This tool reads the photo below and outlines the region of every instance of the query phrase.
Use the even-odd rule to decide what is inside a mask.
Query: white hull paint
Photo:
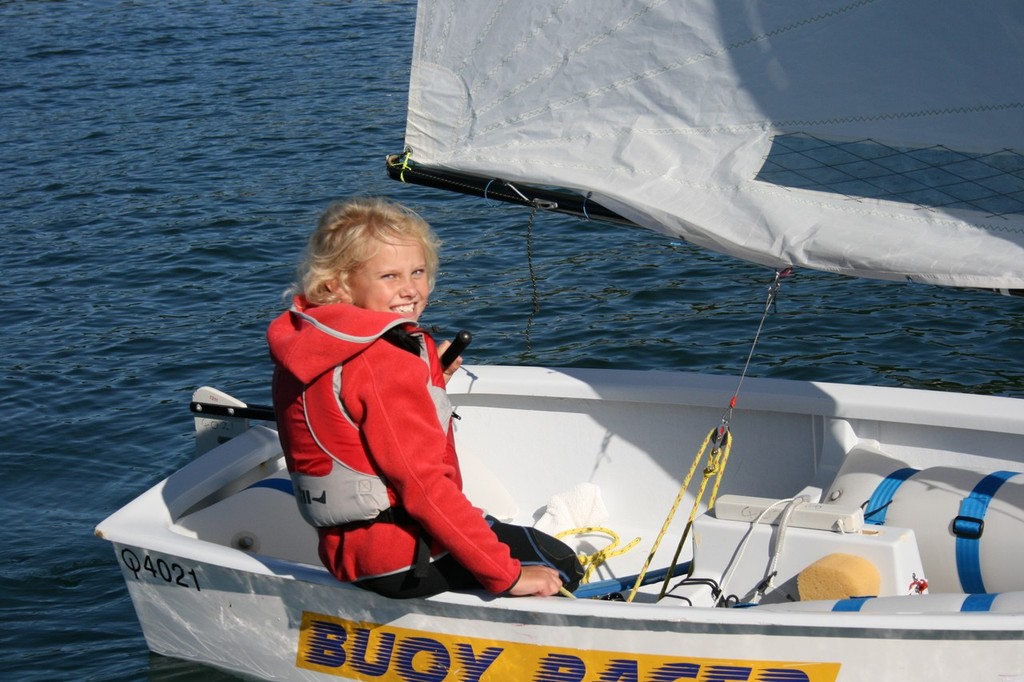
[[[105,520],[96,531],[113,545],[150,649],[267,680],[745,680],[892,680],[919,679],[1024,680],[1024,583],[988,598],[986,611],[962,612],[967,596],[954,590],[901,597],[909,566],[930,573],[914,550],[927,531],[882,527],[884,534],[792,528],[779,564],[779,589],[750,608],[708,608],[708,590],[694,586],[677,592],[691,599],[656,598],[660,583],[643,588],[633,603],[592,599],[495,598],[477,593],[445,594],[422,600],[388,600],[336,581],[316,563],[315,533],[301,522],[291,497],[274,485],[287,480],[274,430],[258,425],[203,455]],[[608,511],[606,527],[641,544],[600,568],[594,582],[638,573],[698,447],[709,429],[716,426],[735,387],[735,378],[675,373],[473,366],[460,373],[449,388],[461,418],[457,434],[470,497],[494,514],[533,524],[552,497],[582,481],[598,486]],[[905,390],[747,379],[731,426],[735,440],[721,493],[779,499],[802,492],[833,497],[847,479],[833,482],[850,453],[876,453],[918,469],[939,466],[1024,472],[1024,400]],[[817,558],[815,547],[831,543],[869,552],[892,587],[854,612],[833,612],[834,602],[773,600],[793,572]],[[727,544],[731,522],[702,515],[690,543],[698,544],[695,575],[718,573],[711,548]],[[734,571],[727,593],[741,594],[759,578],[765,559],[754,539],[747,547],[745,564]],[[668,565],[693,499],[689,493],[652,565]],[[1024,510],[992,502],[986,533],[1024,520]],[[1019,531],[994,550],[1019,567],[1024,534]],[[762,526],[769,547],[777,530]]]

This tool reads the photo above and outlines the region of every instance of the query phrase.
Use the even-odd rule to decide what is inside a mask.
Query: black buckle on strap
[[[371,523],[386,523],[398,525],[407,525],[413,522],[412,518],[408,513],[404,507],[388,507],[380,512],[376,517],[370,520]]]
[[[982,536],[984,528],[984,520],[980,518],[959,515],[952,521],[952,531],[957,537],[967,539],[977,539]]]

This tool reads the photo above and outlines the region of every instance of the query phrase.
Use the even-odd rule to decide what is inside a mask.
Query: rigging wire
[[[765,306],[736,388],[722,417],[720,424],[709,432],[693,460],[659,534],[626,601],[632,602],[641,586],[652,561],[686,493],[698,465],[707,452],[707,460],[700,485],[694,499],[689,518],[681,535],[658,599],[665,596],[674,571],[697,514],[710,479],[715,478],[706,509],[713,508],[734,439],[731,432],[731,422],[744,381],[768,314],[774,310],[782,279],[792,273],[792,267],[777,271],[768,291]]]
[[[769,312],[776,310],[776,302],[782,279],[792,274],[793,268],[789,267],[775,272],[774,279],[769,287],[764,309],[756,331],[735,391],[729,407],[729,415],[734,408],[744,380],[746,376],[756,347],[765,322]]]

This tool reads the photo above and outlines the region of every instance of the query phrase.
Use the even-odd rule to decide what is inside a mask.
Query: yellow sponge
[[[877,596],[880,590],[881,578],[878,570],[870,561],[859,556],[842,553],[834,553],[825,556],[801,571],[796,579],[800,601],[843,599],[858,596]]]

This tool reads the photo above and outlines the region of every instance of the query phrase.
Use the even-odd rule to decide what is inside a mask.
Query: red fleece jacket
[[[320,557],[326,567],[342,582],[403,571],[414,563],[418,534],[432,539],[432,556],[446,551],[473,573],[487,590],[497,594],[510,588],[518,578],[521,566],[494,534],[481,513],[465,498],[451,426],[442,427],[435,398],[443,396],[443,376],[433,339],[424,333],[430,367],[419,357],[377,337],[392,326],[411,323],[394,314],[370,311],[346,304],[312,306],[297,296],[291,309],[274,320],[267,331],[270,351],[276,366],[273,395],[282,445],[290,470],[323,475],[335,465],[327,451],[355,470],[379,476],[385,482],[392,505],[404,507],[417,524],[412,526],[378,523],[320,529]],[[339,409],[335,369],[341,367],[340,401],[349,418]]]

